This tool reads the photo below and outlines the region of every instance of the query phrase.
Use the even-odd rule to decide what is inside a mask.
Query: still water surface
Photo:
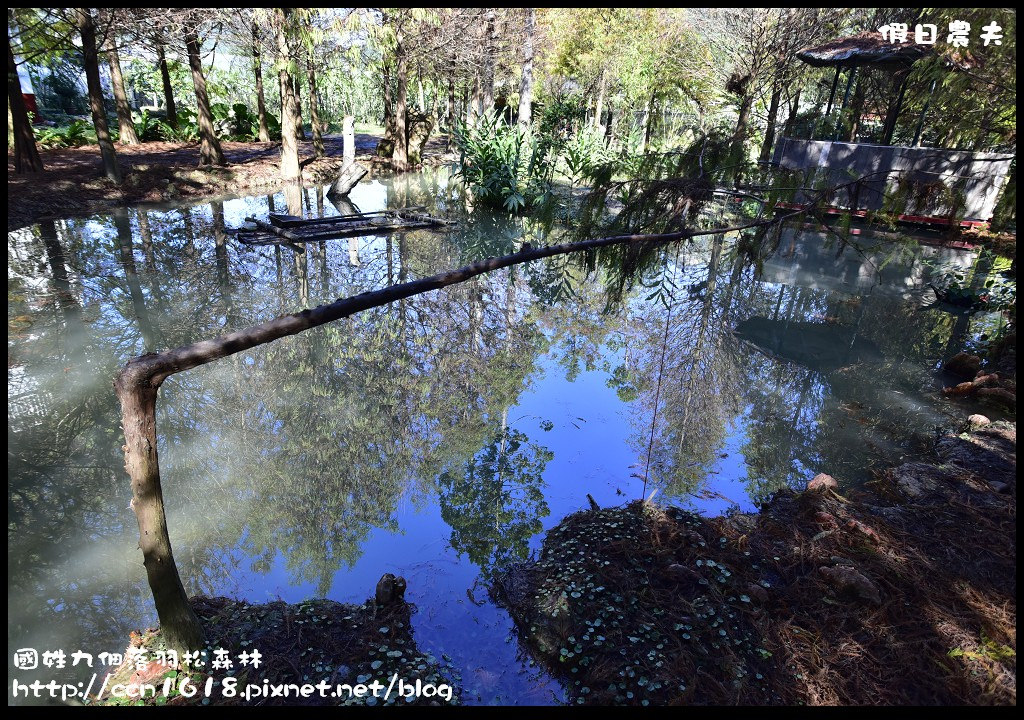
[[[782,486],[800,486],[816,472],[828,472],[847,484],[863,482],[872,466],[894,461],[955,414],[937,396],[933,370],[941,357],[984,333],[991,317],[969,321],[936,310],[918,311],[933,262],[972,266],[971,253],[931,248],[901,249],[863,234],[864,251],[838,251],[822,233],[796,226],[784,229],[778,249],[757,272],[735,253],[735,237],[716,237],[671,249],[619,298],[599,256],[590,275],[576,260],[559,258],[507,270],[381,308],[172,377],[162,388],[158,411],[161,463],[171,537],[188,592],[293,602],[316,596],[362,603],[384,571],[407,577],[418,645],[460,670],[469,703],[555,703],[564,693],[520,652],[509,617],[487,597],[487,577],[495,567],[536,552],[546,530],[593,500],[606,507],[648,495],[714,515],[735,507],[748,512]],[[178,346],[305,307],[433,273],[543,239],[536,221],[500,219],[469,211],[460,187],[441,170],[358,185],[348,206],[335,207],[312,188],[300,198],[277,194],[47,223],[9,233],[9,653],[20,647],[120,652],[130,630],[156,622],[137,544],[111,379],[120,363],[146,350]],[[245,247],[226,231],[272,211],[323,215],[417,204],[459,218],[455,230],[331,241],[307,248]]]

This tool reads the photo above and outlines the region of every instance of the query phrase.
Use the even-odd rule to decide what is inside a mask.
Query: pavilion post
[[[912,147],[918,147],[920,144],[924,122],[937,85],[937,80],[933,80],[928,97],[918,119],[913,140],[911,144]]]

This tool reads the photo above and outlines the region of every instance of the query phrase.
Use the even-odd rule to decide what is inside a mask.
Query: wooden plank
[[[260,229],[262,231],[238,231],[236,235],[237,239],[244,244],[253,245],[298,242],[320,242],[332,239],[338,239],[356,236],[363,236],[374,235],[396,231],[404,231],[437,227],[438,223],[426,222],[406,222],[390,223],[379,225],[364,225],[356,227],[342,228],[328,228],[310,231],[305,233],[288,232],[293,239],[285,238],[278,234]]]
[[[246,217],[245,221],[255,224],[258,229],[281,237],[292,242],[297,242],[301,239],[290,231],[280,228],[252,217]]]
[[[294,227],[352,222],[379,216],[391,216],[409,211],[420,211],[425,210],[426,206],[412,206],[407,208],[360,213],[320,218],[303,219],[292,216],[278,216],[279,220],[273,224],[281,227],[290,228]]]
[[[291,224],[304,221],[304,219],[293,215],[277,213],[268,213],[268,218],[271,224],[280,227],[285,227],[289,224]]]

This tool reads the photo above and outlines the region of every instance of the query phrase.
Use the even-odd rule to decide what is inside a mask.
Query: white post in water
[[[346,197],[353,187],[367,174],[368,170],[355,161],[354,118],[350,115],[345,115],[343,122],[343,164],[338,178],[327,194],[331,197]]]
[[[354,122],[354,117],[351,115],[345,115],[343,121],[343,167],[355,162]]]

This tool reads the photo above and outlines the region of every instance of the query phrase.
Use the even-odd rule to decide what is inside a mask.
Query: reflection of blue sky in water
[[[416,638],[424,650],[448,655],[462,674],[470,702],[550,702],[561,692],[521,657],[507,615],[490,602],[480,568],[452,547],[454,519],[461,541],[492,530],[485,557],[512,559],[540,547],[543,532],[594,499],[604,507],[641,497],[661,351],[666,357],[647,493],[709,513],[753,508],[773,490],[826,470],[847,484],[863,481],[865,466],[907,453],[910,432],[927,432],[947,416],[929,373],[954,333],[972,334],[938,311],[913,312],[928,276],[919,256],[941,254],[931,248],[883,263],[886,253],[836,255],[817,233],[788,229],[760,281],[734,259],[731,240],[686,247],[667,337],[665,308],[640,287],[617,312],[606,315],[600,282],[579,283],[572,299],[555,302],[539,297],[549,276],[541,265],[507,272],[361,316],[174,377],[162,389],[160,405],[161,461],[172,543],[189,591],[295,602],[324,592],[333,600],[363,602],[384,571],[407,576]],[[328,242],[326,259],[315,245],[302,257],[270,246],[247,248],[218,232],[270,211],[267,196],[126,214],[139,283],[128,283],[117,229],[107,216],[58,224],[84,333],[74,336],[53,301],[43,243],[21,231],[10,235],[9,276],[22,296],[8,315],[31,317],[31,327],[12,336],[9,394],[26,396],[22,405],[9,405],[11,457],[13,524],[9,536],[9,650],[25,646],[120,650],[129,630],[153,621],[120,454],[119,417],[108,386],[116,365],[143,349],[138,308],[163,346],[188,342],[300,308],[303,291],[311,305],[456,266],[472,258],[501,252],[522,233],[513,223],[466,217],[450,236],[427,233]],[[876,344],[885,361],[817,369],[770,357],[731,333],[738,321],[761,316],[784,328],[816,323]],[[408,204],[457,205],[458,189],[440,176],[420,175],[397,187],[380,179],[358,185],[350,199],[363,212]],[[319,212],[313,192],[303,199],[306,212]],[[288,212],[285,196],[273,195],[274,210]],[[950,258],[970,265],[972,255],[941,251]],[[508,466],[496,473],[495,452]],[[410,360],[400,357],[402,332]]]

